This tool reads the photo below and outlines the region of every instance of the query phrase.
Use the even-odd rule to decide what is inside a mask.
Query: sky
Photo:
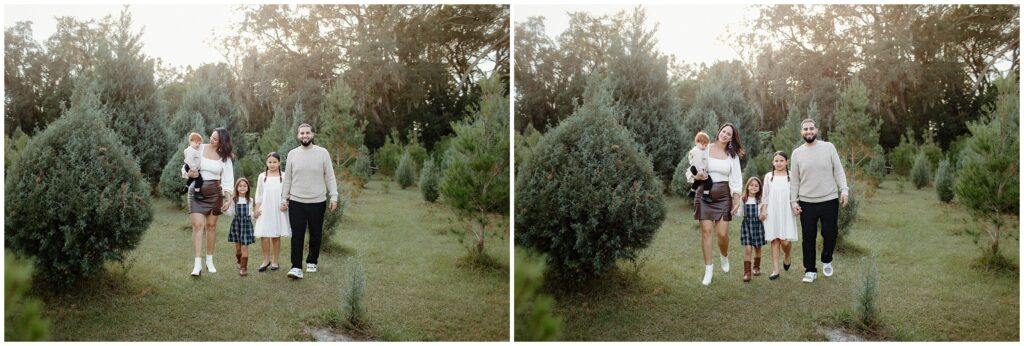
[[[133,17],[133,30],[144,28],[143,37],[143,52],[150,57],[159,58],[167,64],[182,67],[189,65],[196,67],[204,63],[224,62],[222,55],[215,49],[212,32],[217,29],[221,36],[230,24],[238,22],[242,17],[235,9],[236,5],[223,4],[207,5],[174,5],[134,4],[129,7]],[[38,43],[43,44],[56,30],[56,16],[72,16],[81,20],[100,19],[107,15],[117,18],[124,7],[115,4],[95,5],[4,5],[4,29],[19,21],[32,21],[33,36]]]
[[[731,27],[733,31],[741,31],[744,20],[756,18],[756,11],[746,5],[736,4],[713,5],[709,4],[691,4],[683,5],[655,4],[644,6],[646,10],[648,28],[658,25],[656,37],[658,49],[664,53],[674,55],[683,62],[710,65],[719,60],[730,60],[740,58],[735,50],[720,39],[725,39],[726,29]],[[523,22],[529,16],[545,16],[545,31],[549,37],[555,38],[568,27],[568,12],[587,12],[595,16],[610,15],[623,10],[631,10],[635,5],[619,5],[606,4],[602,5],[514,5],[514,19],[516,23]]]

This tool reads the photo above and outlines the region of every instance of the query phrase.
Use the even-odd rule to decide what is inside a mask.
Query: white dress
[[[291,237],[291,231],[287,212],[280,211],[282,182],[281,181],[284,177],[283,171],[280,178],[273,176],[267,177],[265,172],[260,174],[257,180],[257,184],[256,193],[254,197],[256,202],[260,204],[261,215],[256,220],[254,233],[255,237]]]
[[[790,202],[790,182],[787,176],[777,176],[773,178],[770,172],[764,177],[765,192],[764,203],[767,203],[767,218],[764,222],[765,234],[765,240],[769,242],[775,239],[779,239],[791,241],[798,241],[798,235],[796,225],[796,218],[792,213]]]

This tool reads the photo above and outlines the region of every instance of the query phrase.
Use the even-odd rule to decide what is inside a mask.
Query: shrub
[[[879,276],[875,260],[863,256],[860,261],[861,267],[861,271],[858,277],[858,284],[854,286],[854,302],[853,307],[855,318],[862,330],[872,330],[879,322],[878,292]]]
[[[419,186],[425,200],[429,202],[435,202],[439,196],[438,186],[439,176],[438,178],[439,173],[434,163],[434,159],[428,158],[425,162],[420,175]]]
[[[516,247],[514,300],[515,306],[515,341],[552,341],[560,338],[562,324],[562,320],[553,313],[554,301],[550,296],[541,292],[545,267],[545,256],[529,256],[525,250],[520,247]]]
[[[676,167],[670,186],[671,192],[678,196],[683,197],[688,195],[692,183],[687,180],[686,173],[690,166],[690,165],[686,157],[683,158]]]
[[[101,271],[106,260],[122,260],[125,253],[135,248],[152,219],[150,189],[127,148],[120,143],[118,135],[104,125],[95,98],[86,97],[34,138],[6,176],[6,199],[5,243],[19,255],[34,256],[38,276],[58,289],[66,289]]]
[[[928,185],[930,181],[930,165],[927,157],[922,150],[918,155],[911,170],[910,175],[911,181],[917,190]]]
[[[948,159],[944,159],[939,164],[935,177],[935,184],[936,192],[940,201],[947,203],[951,202],[954,197],[954,181],[952,168]]]
[[[846,206],[840,206],[838,221],[838,229],[837,246],[849,248],[847,241],[852,230],[852,226],[857,219],[859,211],[860,201],[860,196],[858,196],[858,191],[851,186],[849,192],[848,202]]]
[[[384,145],[378,149],[373,158],[374,162],[379,168],[379,172],[384,175],[393,176],[398,165],[400,158],[403,154],[403,149],[399,140],[397,130],[393,130],[390,136],[386,137]]]
[[[363,326],[365,322],[366,312],[363,302],[365,281],[365,273],[360,261],[354,257],[350,257],[346,264],[346,271],[348,274],[348,284],[343,290],[343,295],[342,312],[348,327],[351,329],[357,329]]]
[[[371,174],[371,165],[368,148],[364,145],[359,148],[359,155],[349,167],[350,178],[352,177],[353,184],[358,188],[363,188],[370,178]]]
[[[17,260],[13,254],[5,250],[5,295],[4,312],[5,316],[4,325],[5,341],[37,341],[49,339],[49,323],[42,315],[42,303],[28,294],[31,290],[31,284],[32,264],[24,261]]]
[[[547,254],[549,270],[557,279],[571,283],[582,283],[613,269],[619,259],[633,259],[640,249],[647,247],[665,217],[661,182],[655,174],[650,160],[640,153],[628,130],[617,123],[609,95],[601,90],[590,91],[582,107],[543,137],[534,149],[531,159],[521,168],[516,183],[516,241],[529,249]]]
[[[424,160],[426,160],[428,156],[427,150],[420,144],[417,136],[413,132],[410,135],[410,143],[405,147],[405,151],[409,154],[413,161],[416,167],[422,167]]]
[[[345,210],[349,201],[346,196],[342,195],[339,199],[336,210],[332,211],[329,208],[329,200],[328,203],[328,209],[325,210],[323,229],[323,239],[324,249],[328,252],[330,252],[337,248],[337,244],[333,242],[333,239],[340,229]]]
[[[416,170],[415,163],[407,150],[402,156],[395,174],[395,180],[403,190],[404,189],[413,185],[416,179]]]
[[[871,157],[870,161],[867,164],[864,171],[865,175],[869,178],[868,181],[873,187],[877,187],[886,176],[886,163],[885,156],[881,147],[879,145],[875,150],[875,155]]]
[[[184,163],[184,156],[183,151],[184,145],[181,150],[176,150],[165,166],[161,174],[157,189],[160,196],[167,199],[180,208],[187,208],[182,197],[186,194],[185,185],[186,179],[181,177],[181,170]]]
[[[902,176],[907,176],[911,169],[915,159],[915,156],[919,151],[917,147],[918,145],[915,139],[912,130],[908,128],[907,133],[902,137],[900,142],[889,154],[889,160],[893,167],[894,174]]]

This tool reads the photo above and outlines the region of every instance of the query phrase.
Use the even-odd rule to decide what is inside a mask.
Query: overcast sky
[[[195,67],[205,63],[223,62],[223,58],[213,46],[212,33],[217,29],[221,36],[229,24],[238,22],[241,18],[235,9],[236,5],[221,4],[207,5],[172,5],[134,4],[129,7],[132,14],[134,30],[144,28],[143,39],[143,52],[150,57],[160,58],[166,63],[178,66],[191,65]],[[56,16],[72,16],[81,20],[100,19],[107,15],[111,15],[117,18],[123,9],[122,5],[4,5],[4,27],[9,28],[17,21],[32,21],[33,37],[42,45],[56,30]]]
[[[645,5],[648,27],[659,26],[656,37],[659,50],[667,54],[671,54],[686,63],[705,63],[709,65],[718,60],[738,59],[736,52],[727,44],[721,41],[730,26],[734,32],[742,30],[745,19],[753,19],[756,14],[753,9],[746,5],[732,4],[715,5],[703,4],[669,5]],[[514,5],[515,23],[523,22],[527,17],[538,16],[545,17],[545,31],[549,37],[555,38],[568,27],[568,12],[586,12],[596,16],[616,13],[623,10],[631,10],[636,5],[621,5],[606,4],[602,5]]]

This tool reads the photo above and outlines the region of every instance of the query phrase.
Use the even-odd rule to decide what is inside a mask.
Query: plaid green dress
[[[230,225],[228,237],[228,242],[233,243],[238,243],[244,245],[248,245],[255,242],[253,221],[249,205],[244,197],[239,197],[238,201],[234,204],[235,210],[235,215]]]
[[[759,214],[758,205],[755,199],[751,198],[749,200],[754,201],[754,203],[744,203],[744,217],[740,227],[740,237],[741,245],[759,247],[766,244],[765,237],[765,232],[763,224],[759,218]]]

